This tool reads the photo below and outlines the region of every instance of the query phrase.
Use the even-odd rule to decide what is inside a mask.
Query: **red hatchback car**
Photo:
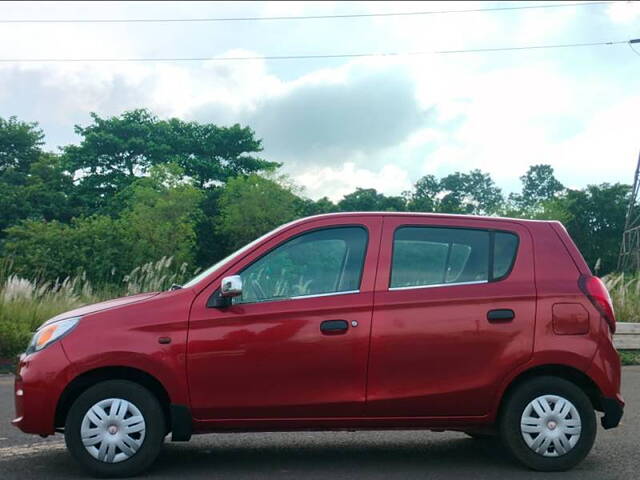
[[[607,289],[592,273],[564,228],[556,222],[429,214],[353,213],[323,215],[294,221],[263,236],[197,276],[182,287],[107,301],[62,314],[41,325],[20,362],[15,384],[16,419],[12,423],[25,432],[46,436],[63,431],[70,454],[88,471],[98,476],[126,476],[141,472],[153,464],[169,431],[174,441],[187,441],[193,433],[244,431],[399,429],[457,430],[475,437],[498,435],[515,457],[535,470],[565,470],[579,463],[589,452],[596,438],[596,411],[604,412],[603,428],[617,427],[625,405],[620,394],[620,362],[611,340],[616,322]]]

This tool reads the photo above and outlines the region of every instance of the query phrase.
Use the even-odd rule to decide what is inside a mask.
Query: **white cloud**
[[[626,99],[595,115],[581,132],[570,139],[560,143],[559,147],[552,149],[558,152],[556,165],[559,173],[569,184],[571,180],[574,184],[583,185],[587,181],[591,183],[608,182],[612,183],[620,181],[628,183],[632,181],[639,149],[637,116],[640,108],[640,96],[636,95]]]
[[[102,115],[116,115],[129,108],[148,107],[161,116],[176,116],[221,124],[246,123],[263,137],[267,159],[285,162],[285,171],[302,184],[313,198],[327,195],[335,199],[357,187],[374,188],[388,194],[399,194],[424,174],[446,175],[456,170],[484,169],[508,192],[519,188],[519,178],[531,163],[551,163],[564,183],[580,185],[602,181],[631,181],[637,138],[633,116],[638,110],[637,58],[624,45],[589,49],[544,50],[483,54],[433,55],[331,60],[171,63],[122,63],[0,64],[0,116],[16,115],[28,121],[41,121],[51,147],[76,140],[72,124],[87,123],[90,110]],[[416,51],[618,39],[634,36],[640,9],[638,2],[620,2],[612,5],[499,12],[328,20],[169,24],[106,24],[4,25],[0,32],[0,58],[73,57],[250,56],[309,53]],[[333,2],[177,3],[27,4],[0,5],[2,18],[102,18],[288,15],[481,8],[486,2]]]
[[[359,167],[353,162],[347,162],[340,166],[334,167],[311,167],[303,173],[293,177],[296,182],[306,187],[304,194],[312,198],[327,196],[334,201],[338,201],[345,195],[354,191],[357,187],[364,188],[373,188],[380,192],[384,192],[389,195],[399,195],[410,188],[412,184],[405,169],[389,164],[377,170]]]
[[[636,1],[620,1],[612,4],[608,7],[608,14],[610,19],[615,23],[630,24],[634,22],[637,22],[640,17],[640,3]]]

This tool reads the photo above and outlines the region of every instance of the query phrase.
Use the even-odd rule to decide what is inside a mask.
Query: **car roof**
[[[453,214],[414,212],[399,212],[382,211],[378,212],[340,212],[321,214],[302,218],[290,223],[293,224],[310,220],[319,219],[344,218],[370,216],[379,217],[412,217],[429,218],[452,219],[462,219],[481,220],[503,222],[530,223],[549,223],[549,220],[535,220],[527,219],[492,216]]]

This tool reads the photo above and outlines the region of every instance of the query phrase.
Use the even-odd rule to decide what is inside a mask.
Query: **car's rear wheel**
[[[166,431],[163,411],[156,397],[144,387],[133,382],[122,380],[110,380],[94,385],[81,394],[72,405],[68,413],[65,425],[65,439],[69,452],[90,474],[100,477],[121,477],[135,475],[147,470],[159,454]]]
[[[520,385],[509,397],[503,407],[500,428],[501,437],[506,446],[517,459],[530,468],[541,471],[562,471],[570,469],[582,461],[592,448],[596,433],[596,420],[593,407],[587,395],[573,383],[557,377],[545,376],[532,379]]]

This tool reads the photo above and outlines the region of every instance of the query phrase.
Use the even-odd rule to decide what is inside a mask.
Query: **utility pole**
[[[618,263],[618,271],[637,271],[640,267],[640,214],[636,206],[639,200],[640,182],[640,156],[639,154],[634,177],[634,182],[627,209],[625,222],[625,226],[622,239]]]

